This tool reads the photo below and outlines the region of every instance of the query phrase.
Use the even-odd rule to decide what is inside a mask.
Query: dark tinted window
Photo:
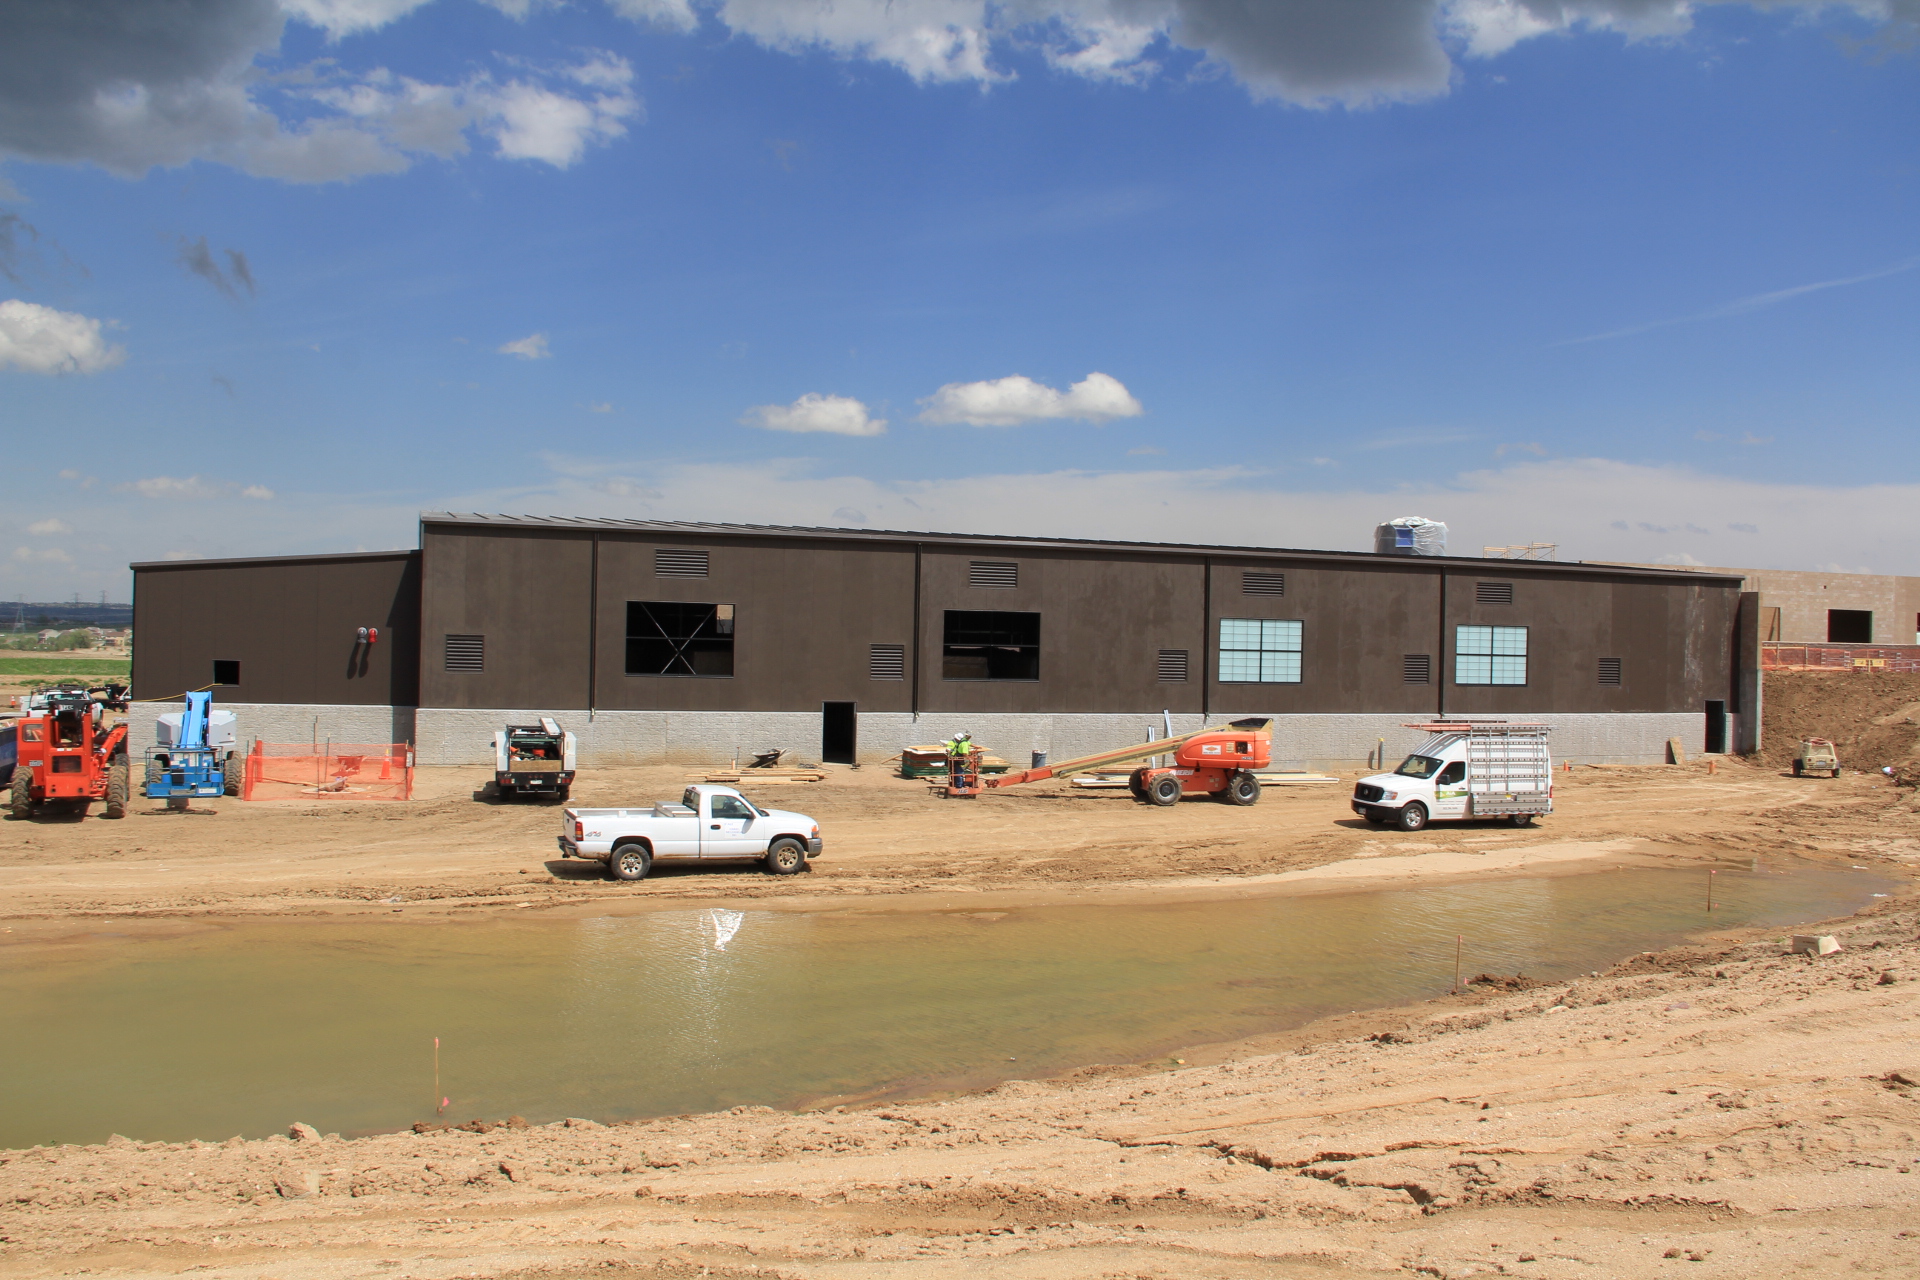
[[[1039,672],[1040,614],[1029,612],[947,610],[945,614],[943,642],[943,678],[951,680],[1038,680]]]

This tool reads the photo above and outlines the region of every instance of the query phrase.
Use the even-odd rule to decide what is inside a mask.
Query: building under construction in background
[[[1419,737],[1403,725],[1450,715],[1551,720],[1557,758],[1597,762],[1659,762],[1675,737],[1690,751],[1742,750],[1757,735],[1757,603],[1734,574],[1530,560],[655,521],[428,514],[414,551],[136,564],[133,686],[144,702],[211,685],[246,739],[415,743],[420,764],[483,764],[499,725],[552,715],[578,735],[581,764],[707,762],[777,746],[809,760],[877,762],[965,728],[1009,760],[1040,749],[1062,758],[1137,740],[1148,723],[1185,730],[1252,715],[1273,717],[1276,767],[1357,764],[1383,743],[1390,760]]]

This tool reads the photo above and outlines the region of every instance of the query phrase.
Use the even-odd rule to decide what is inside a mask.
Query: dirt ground
[[[1847,950],[1821,960],[1783,954],[1780,937],[1723,934],[1566,986],[1478,994],[1353,1016],[1151,1064],[1102,1067],[938,1101],[790,1114],[760,1108],[629,1124],[495,1125],[344,1140],[303,1131],[262,1141],[112,1144],[0,1152],[0,1276],[203,1274],[225,1280],[567,1276],[844,1278],[1301,1277],[1330,1275],[1741,1276],[1777,1269],[1920,1275],[1920,913],[1904,894],[1835,927]],[[1165,810],[1054,783],[954,802],[876,770],[832,769],[827,782],[744,788],[760,802],[818,818],[827,850],[807,875],[778,879],[752,866],[690,867],[624,885],[557,855],[558,806],[481,799],[484,769],[422,769],[415,802],[221,800],[183,816],[140,801],[126,819],[0,821],[0,950],[121,921],[383,912],[456,922],[516,910],[566,917],[734,903],[803,910],[860,895],[908,907],[1275,892],[1303,874],[1391,882],[1573,868],[1583,860],[1715,860],[1788,853],[1920,877],[1920,794],[1874,773],[1801,780],[1772,759],[1559,773],[1553,814],[1534,829],[1444,824],[1411,834],[1368,827],[1347,810],[1350,782],[1274,787],[1250,810],[1195,799]],[[576,802],[626,805],[679,794],[686,770],[649,768],[584,773]],[[1892,692],[1826,721],[1876,720]]]
[[[750,864],[667,868],[634,885],[607,881],[601,865],[559,857],[560,809],[552,802],[481,800],[484,768],[419,769],[414,802],[344,800],[205,801],[187,814],[167,813],[160,802],[137,800],[124,820],[47,816],[0,822],[0,917],[54,922],[71,916],[403,911],[451,917],[505,909],[600,913],[741,900],[760,906],[857,895],[990,893],[1050,902],[1100,890],[1162,891],[1179,886],[1261,891],[1263,877],[1350,859],[1397,855],[1419,859],[1416,875],[1443,869],[1428,856],[1448,852],[1494,869],[1527,851],[1577,843],[1684,858],[1820,852],[1899,863],[1913,856],[1913,793],[1878,776],[1850,773],[1838,780],[1790,778],[1780,769],[1722,760],[1714,766],[1583,767],[1557,774],[1556,812],[1532,830],[1489,824],[1438,824],[1414,835],[1368,826],[1349,812],[1350,782],[1272,786],[1248,809],[1194,798],[1166,810],[1136,804],[1126,795],[1045,782],[964,802],[932,797],[925,785],[872,769],[833,769],[825,783],[744,787],[759,803],[808,813],[823,826],[826,850],[806,875],[779,879]],[[678,767],[586,771],[573,792],[579,805],[627,805],[679,796],[688,774]]]
[[[759,1108],[620,1125],[486,1123],[344,1141],[298,1125],[270,1140],[43,1148],[0,1153],[0,1273],[20,1277],[194,1274],[216,1280],[310,1280],[365,1276],[436,1280],[483,1276],[790,1277],[794,1280],[1399,1276],[1728,1277],[1796,1273],[1920,1275],[1920,939],[1912,903],[1886,905],[1837,927],[1845,951],[1822,959],[1785,954],[1777,939],[1723,940],[1646,955],[1574,984],[1451,999],[1400,1012],[1365,1039],[1339,1025],[1228,1047],[1174,1069],[1100,1068],[943,1101],[790,1114]]]

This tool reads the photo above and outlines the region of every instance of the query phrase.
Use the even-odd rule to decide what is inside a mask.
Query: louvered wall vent
[[[449,672],[479,673],[484,671],[484,635],[445,635],[445,670]]]
[[[905,646],[900,644],[872,644],[870,648],[870,678],[874,680],[900,681],[905,679]]]
[[[1489,582],[1483,581],[1476,583],[1476,602],[1482,604],[1498,604],[1511,605],[1514,600],[1514,588],[1512,582]]]
[[[1242,591],[1245,596],[1285,596],[1285,572],[1248,570],[1242,572]]]
[[[990,589],[1014,589],[1018,587],[1018,566],[1015,562],[972,561],[969,568],[968,585],[973,588]]]
[[[1616,657],[1603,657],[1598,659],[1598,684],[1604,686],[1621,686],[1623,682],[1623,659]]]
[[[1403,654],[1403,682],[1407,684],[1425,685],[1431,683],[1431,656],[1427,654]]]
[[[1165,683],[1185,683],[1189,677],[1189,650],[1160,650],[1158,654],[1157,667],[1158,681]]]
[[[655,572],[657,576],[671,578],[705,578],[709,576],[709,552],[704,550],[670,549],[662,548],[654,551]]]

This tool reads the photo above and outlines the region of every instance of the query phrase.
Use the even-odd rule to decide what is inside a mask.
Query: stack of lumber
[[[687,781],[713,783],[747,785],[800,783],[823,781],[826,775],[823,770],[768,768],[764,769],[722,770],[687,775]]]

